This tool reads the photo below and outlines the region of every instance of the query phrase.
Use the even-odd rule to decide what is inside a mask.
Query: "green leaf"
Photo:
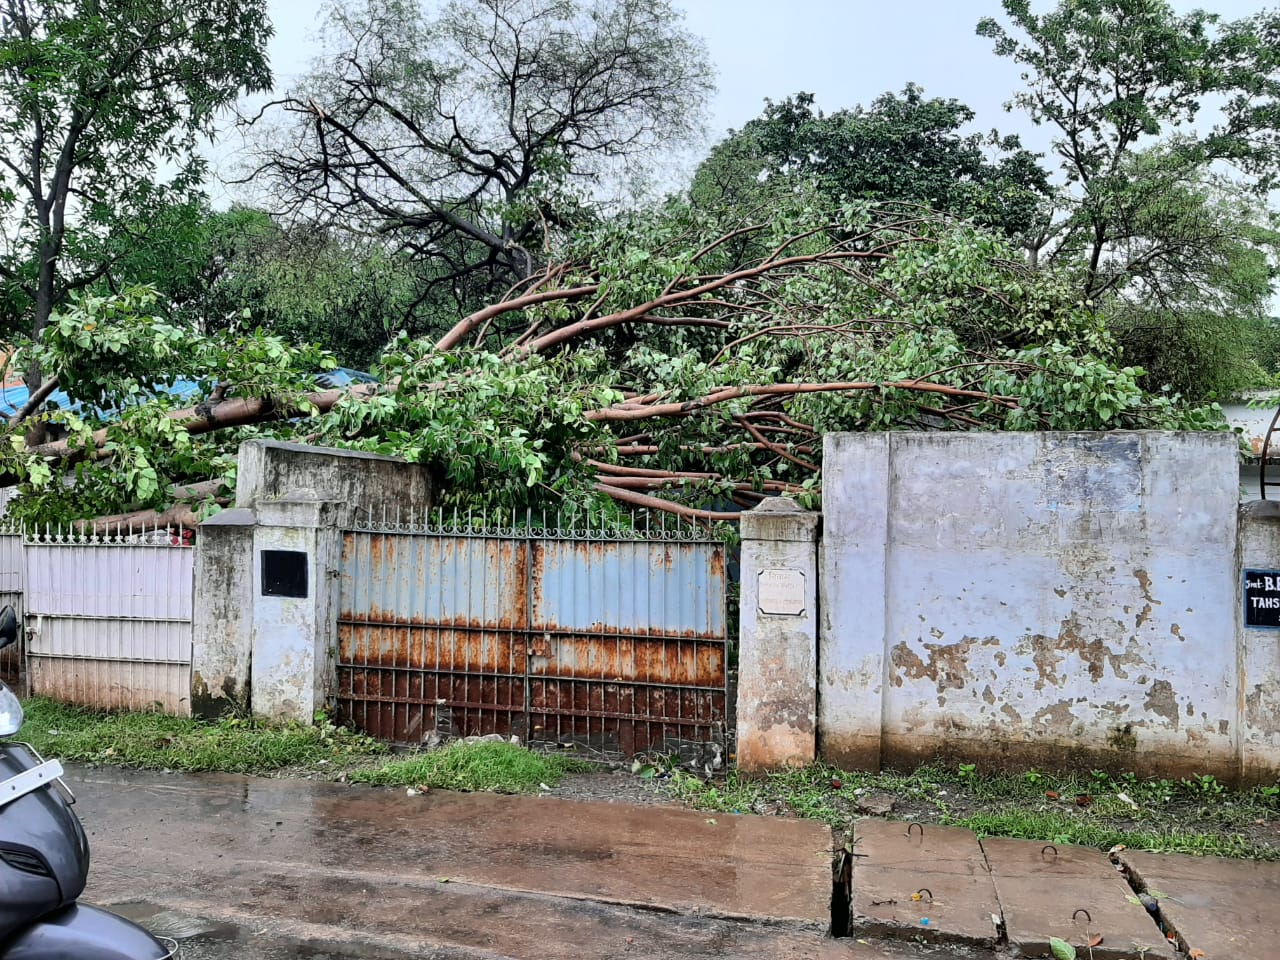
[[[1056,937],[1050,937],[1050,946],[1053,957],[1057,960],[1076,960],[1077,954],[1076,949],[1068,943]]]

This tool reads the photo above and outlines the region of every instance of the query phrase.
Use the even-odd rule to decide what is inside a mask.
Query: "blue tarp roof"
[[[320,389],[333,389],[356,383],[368,383],[377,382],[375,377],[368,373],[347,368],[338,368],[315,375],[315,382]],[[29,396],[29,390],[21,384],[0,387],[0,415],[10,416],[23,407]],[[180,399],[197,396],[200,387],[196,381],[180,379],[168,385],[155,385],[155,390]],[[46,402],[56,403],[59,409],[81,412],[83,405],[77,402],[73,403],[64,391],[54,391]],[[96,415],[101,416],[110,411],[94,411]]]

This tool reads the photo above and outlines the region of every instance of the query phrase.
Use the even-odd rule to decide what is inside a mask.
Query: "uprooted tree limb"
[[[833,429],[1092,429],[1129,425],[1208,426],[1202,415],[1138,390],[1135,372],[1115,364],[1110,339],[1097,317],[1070,298],[1068,284],[1052,273],[1030,271],[997,239],[913,208],[852,212],[844,223],[781,216],[712,230],[685,207],[589,237],[495,302],[462,318],[434,343],[396,340],[383,355],[383,383],[330,390],[273,389],[259,365],[237,380],[224,353],[207,400],[187,408],[130,415],[24,451],[27,461],[84,469],[104,453],[153,481],[142,504],[118,490],[109,524],[147,517],[184,526],[199,516],[193,498],[165,495],[154,465],[165,463],[164,443],[183,450],[173,481],[201,481],[197,453],[233,444],[248,429],[270,429],[314,441],[402,455],[437,466],[445,501],[519,507],[571,498],[598,498],[708,521],[730,519],[768,494],[816,495],[822,434]],[[262,356],[282,355],[278,344]]]

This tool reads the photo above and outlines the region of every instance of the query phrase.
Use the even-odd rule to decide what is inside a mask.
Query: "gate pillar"
[[[742,514],[740,633],[737,715],[737,766],[746,774],[813,762],[816,755],[816,659],[818,620],[817,599],[817,540],[820,516],[785,498],[768,498],[753,510]]]

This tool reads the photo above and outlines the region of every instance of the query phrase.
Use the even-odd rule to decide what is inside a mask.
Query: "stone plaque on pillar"
[[[803,571],[792,569],[765,569],[758,572],[758,607],[761,614],[776,616],[803,616],[805,612],[806,581]]]

